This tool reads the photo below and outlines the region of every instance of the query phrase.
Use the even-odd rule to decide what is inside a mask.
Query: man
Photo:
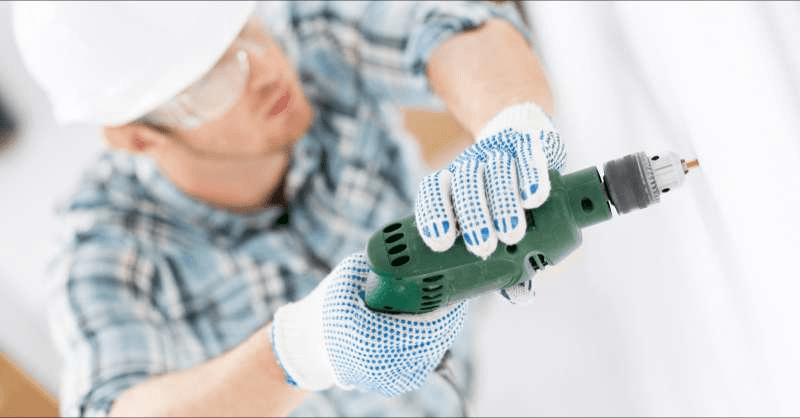
[[[362,302],[370,266],[362,252],[368,237],[385,224],[414,210],[423,240],[436,251],[447,250],[460,234],[476,257],[488,257],[500,241],[511,244],[521,239],[525,227],[521,209],[541,205],[549,190],[547,168],[562,168],[565,155],[549,118],[552,106],[544,75],[526,39],[526,30],[512,6],[474,3],[270,3],[265,23],[253,17],[252,3],[147,4],[17,4],[14,17],[17,40],[27,66],[49,94],[59,121],[97,123],[113,151],[102,156],[62,212],[75,228],[65,265],[68,277],[53,310],[53,331],[65,357],[61,410],[66,415],[458,415],[457,397],[443,379],[430,377],[463,324],[464,302],[417,317],[385,315],[369,311]],[[436,106],[441,101],[477,141],[448,167],[425,178],[417,192],[418,156],[396,116],[399,105]],[[504,292],[511,299],[530,293],[529,283]]]

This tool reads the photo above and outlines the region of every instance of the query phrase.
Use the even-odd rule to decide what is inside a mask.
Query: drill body
[[[647,207],[660,201],[660,196],[683,184],[684,176],[691,169],[699,167],[697,160],[685,161],[671,152],[649,157],[644,153],[640,152],[606,162],[603,167],[603,179],[595,166],[563,176],[554,170],[550,171],[551,192],[546,202],[540,207],[525,211],[527,226],[524,237],[514,245],[504,245],[501,241],[493,254],[483,261],[467,250],[461,235],[448,251],[435,252],[427,247],[420,236],[413,216],[390,224],[372,236],[368,244],[367,253],[374,274],[367,283],[365,302],[370,309],[387,313],[426,313],[446,304],[497,289],[507,288],[528,279],[548,265],[556,264],[576,249],[581,242],[581,228],[611,219],[611,204],[619,215]]]
[[[550,171],[551,190],[548,200],[540,207],[525,211],[527,227],[523,240],[514,245],[498,244],[496,251],[484,261],[467,251],[463,238],[459,236],[452,247],[444,252],[434,252],[427,247],[419,235],[413,216],[388,225],[370,238],[367,254],[379,281],[367,292],[366,303],[373,310],[389,313],[425,313],[454,301],[471,297],[490,290],[509,287],[528,279],[547,265],[555,264],[572,252],[581,242],[581,228],[610,219],[612,215],[604,185],[596,168],[592,167],[563,176],[554,170]]]

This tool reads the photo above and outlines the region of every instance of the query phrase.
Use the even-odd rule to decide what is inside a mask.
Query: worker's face
[[[242,30],[252,32],[245,35],[258,38],[266,47],[264,54],[248,54],[250,73],[245,89],[234,106],[220,117],[191,129],[171,127],[173,134],[183,145],[201,154],[232,159],[261,157],[290,151],[295,142],[308,130],[313,116],[311,107],[302,90],[298,75],[275,40],[261,24],[250,23]]]

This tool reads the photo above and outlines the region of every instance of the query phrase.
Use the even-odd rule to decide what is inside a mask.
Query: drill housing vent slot
[[[397,233],[392,235],[391,235],[385,239],[385,243],[389,244],[392,243],[393,243],[405,237],[403,233]]]
[[[388,249],[388,253],[393,255],[396,254],[400,253],[407,249],[407,246],[404,244],[400,244],[395,246]]]
[[[426,292],[434,292],[439,290],[443,288],[442,284],[434,287],[423,287],[422,290]]]
[[[537,271],[542,269],[549,264],[543,254],[534,254],[528,257],[528,262],[534,271]]]
[[[403,225],[400,223],[394,223],[388,226],[383,229],[383,232],[388,234],[400,228]]]
[[[443,275],[437,275],[433,276],[427,277],[423,279],[423,282],[428,283],[433,283],[437,282],[443,278]]]
[[[410,261],[410,257],[409,256],[403,255],[392,260],[390,264],[395,267],[398,267],[403,265],[409,262]]]

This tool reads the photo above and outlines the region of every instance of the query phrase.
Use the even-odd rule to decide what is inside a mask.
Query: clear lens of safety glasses
[[[179,126],[187,129],[191,129],[220,117],[233,107],[246,88],[250,73],[249,54],[262,55],[268,46],[254,34],[256,30],[255,26],[261,26],[255,21],[251,20],[245,27],[233,44],[226,53],[204,77],[180,93],[174,98],[146,116],[143,120],[166,126]]]
[[[249,65],[247,53],[244,49],[236,47],[232,49],[201,79],[180,93],[169,102],[161,106],[145,118],[153,122],[167,126],[178,126],[190,129],[220,117],[233,106],[244,90],[249,74]]]

